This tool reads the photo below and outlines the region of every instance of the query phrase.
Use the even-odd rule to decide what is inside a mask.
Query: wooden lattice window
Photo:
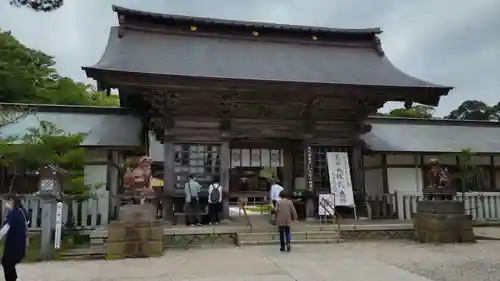
[[[203,144],[175,144],[174,147],[175,154],[174,169],[175,188],[182,188],[187,180],[187,176],[191,174],[196,176],[196,179],[205,189],[212,183],[216,176],[220,176],[220,144]]]
[[[349,163],[351,174],[351,180],[352,178],[353,169],[352,152],[352,147],[334,147],[312,146],[313,154],[313,185],[315,190],[322,191],[329,191],[330,189],[329,177],[327,159],[327,152],[347,152],[349,156]]]

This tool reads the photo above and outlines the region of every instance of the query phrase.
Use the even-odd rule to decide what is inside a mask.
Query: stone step
[[[67,251],[60,253],[60,258],[63,260],[84,260],[101,259],[105,257],[105,251],[104,247],[91,247],[87,248],[79,248],[71,249]]]
[[[340,239],[340,235],[338,231],[314,231],[302,232],[292,231],[291,236],[292,240],[313,240],[317,239],[322,240],[333,240],[337,241]],[[252,233],[254,232],[248,233],[238,233],[239,243],[257,241],[255,242],[274,241],[279,241],[279,233],[275,232]]]
[[[292,226],[292,231],[295,232],[315,232],[334,231],[338,231],[338,226],[329,224],[330,225],[321,225],[315,226],[317,225],[309,226]],[[269,226],[265,226],[253,227],[250,231],[250,232],[257,233],[276,232],[278,227],[270,225]]]
[[[291,242],[293,248],[293,245],[302,244],[325,244],[337,243],[342,242],[336,239],[306,239],[308,240],[302,239],[292,239]],[[279,245],[280,242],[275,240],[271,240],[269,241],[244,241],[246,242],[241,241],[240,244],[242,246],[247,246],[268,245]]]

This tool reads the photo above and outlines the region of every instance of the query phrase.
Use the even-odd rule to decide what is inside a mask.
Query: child
[[[283,252],[285,251],[285,245],[286,247],[286,251],[289,252],[291,251],[290,238],[291,240],[290,230],[290,226],[292,222],[297,220],[297,214],[292,201],[287,198],[284,191],[281,191],[279,195],[281,199],[277,201],[275,210],[276,214],[276,225],[278,226],[280,237],[280,251]]]

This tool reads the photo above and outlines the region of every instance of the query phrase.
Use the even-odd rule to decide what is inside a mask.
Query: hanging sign
[[[353,189],[350,171],[348,156],[347,152],[327,152],[327,160],[331,193],[335,195],[335,206],[344,206],[353,207],[355,206],[353,193]]]
[[[319,194],[318,199],[319,197],[318,208],[318,215],[321,216],[334,216],[335,214],[335,195],[333,194]]]
[[[62,202],[58,202],[56,206],[56,213],[55,218],[56,216],[55,223],[55,233],[54,248],[56,249],[60,249],[61,245],[61,240],[62,224],[63,204]]]

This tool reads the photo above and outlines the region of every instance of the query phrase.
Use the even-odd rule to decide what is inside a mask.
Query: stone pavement
[[[500,266],[500,243],[496,241],[481,241],[477,244],[465,245],[446,245],[436,246],[403,241],[379,241],[377,242],[351,242],[323,245],[296,245],[291,253],[280,253],[276,247],[267,246],[263,247],[220,248],[195,249],[183,251],[173,250],[166,252],[162,258],[109,261],[85,261],[24,264],[18,267],[21,280],[40,281],[108,281],[112,280],[149,281],[178,281],[182,280],[201,281],[237,281],[241,280],[280,281],[302,280],[306,281],[335,280],[407,281],[444,280],[460,281],[465,280],[500,280],[500,271],[495,270]]]

